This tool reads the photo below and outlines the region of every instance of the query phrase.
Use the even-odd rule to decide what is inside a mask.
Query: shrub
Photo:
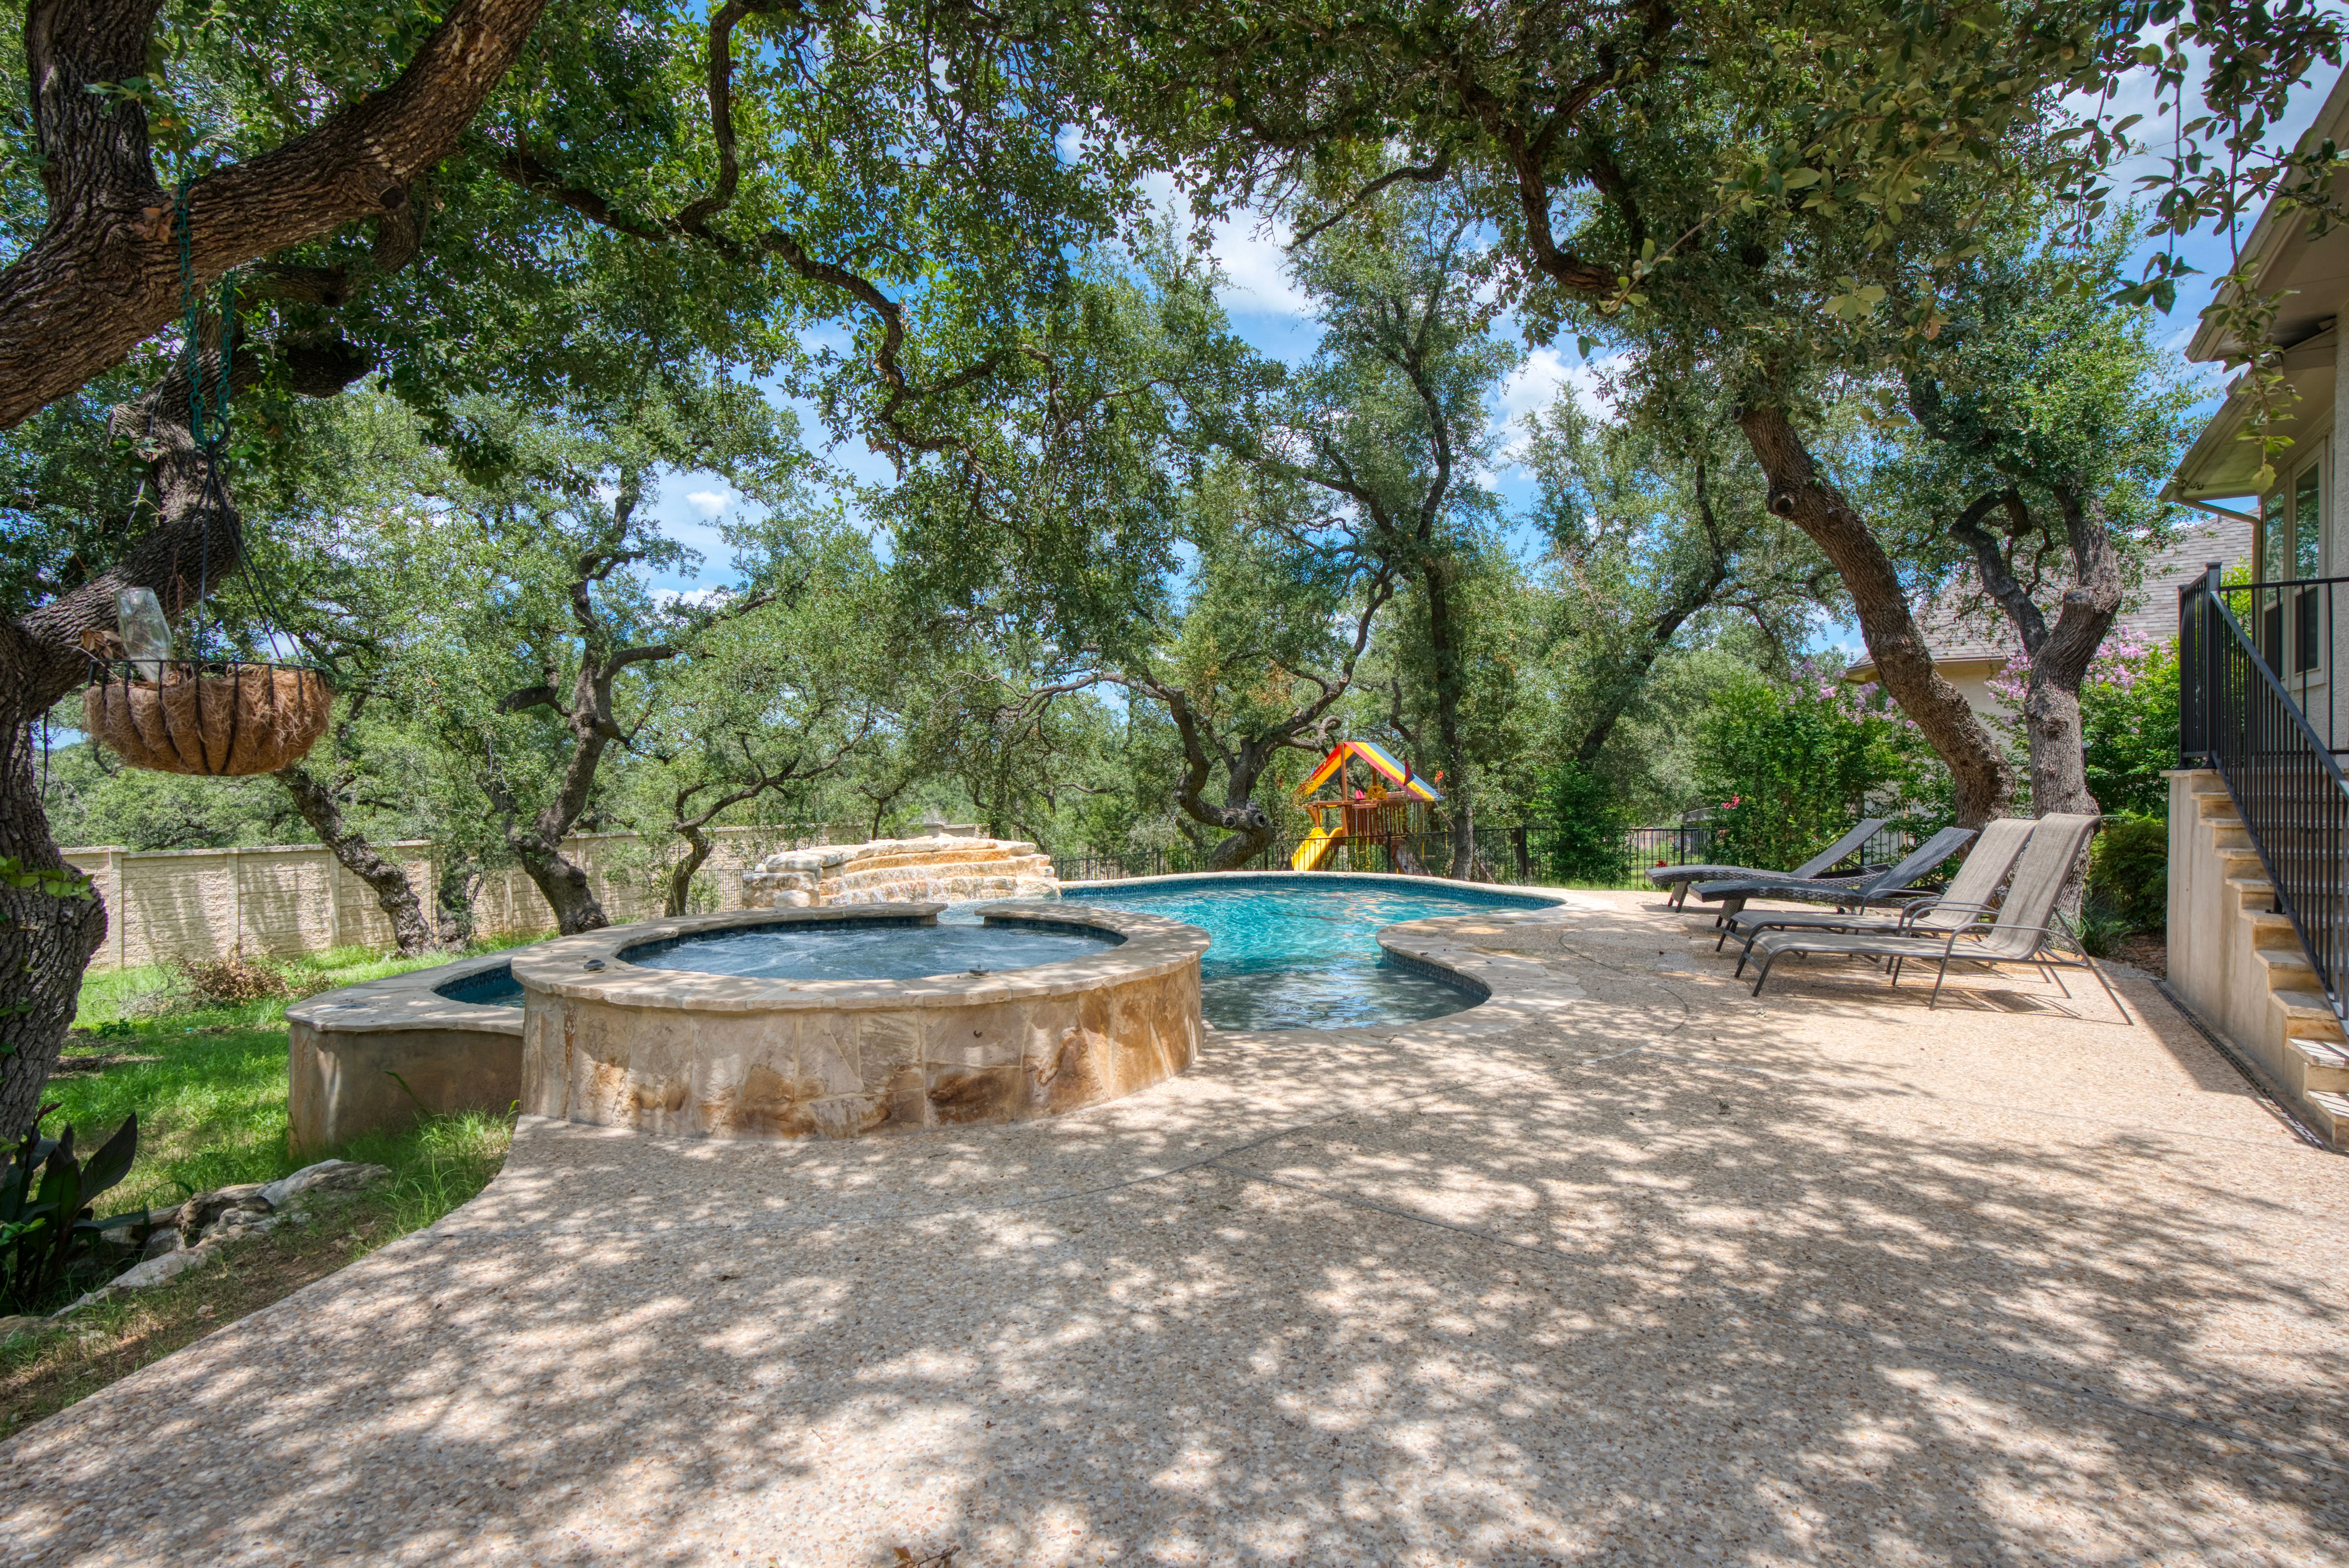
[[[2106,812],[2149,818],[2166,815],[2168,786],[2163,771],[2177,767],[2178,757],[2178,660],[2175,637],[2157,646],[2110,645],[2093,665],[2080,693],[2087,787]]]
[[[1820,672],[1804,672],[1791,686],[1775,686],[1754,677],[1723,692],[1702,725],[1696,758],[1699,780],[1717,804],[1713,857],[1737,864],[1787,866],[1806,859],[1818,845],[1845,832],[1870,799],[1911,796],[1914,769],[1899,714],[1874,705],[1867,694]]]
[[[43,1107],[0,1180],[0,1298],[20,1312],[45,1306],[78,1278],[104,1272],[109,1253],[121,1252],[121,1243],[144,1241],[149,1219],[145,1209],[93,1222],[88,1201],[121,1181],[134,1162],[139,1128],[134,1113],[86,1161],[77,1155],[70,1124],[57,1140],[41,1137],[37,1124],[58,1108],[54,1104]]]
[[[174,960],[174,965],[196,1006],[239,1006],[290,995],[292,989],[281,967],[266,960],[248,960],[239,945],[224,957],[214,960]]]
[[[1616,882],[1628,873],[1623,841],[1629,814],[1609,782],[1577,761],[1566,761],[1544,775],[1537,799],[1541,822],[1550,830],[1543,851],[1544,869],[1554,881]]]
[[[2120,814],[2108,818],[2093,848],[2086,886],[2093,901],[2133,930],[2159,930],[2166,926],[2168,825],[2164,817],[2145,814]]]

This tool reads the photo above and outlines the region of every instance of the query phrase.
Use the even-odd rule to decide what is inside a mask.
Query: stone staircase
[[[2349,1147],[2349,1040],[2289,917],[2277,912],[2275,892],[2251,836],[2217,771],[2198,769],[2172,775],[2170,951],[2172,985],[2258,1067],[2306,1122],[2337,1148]]]

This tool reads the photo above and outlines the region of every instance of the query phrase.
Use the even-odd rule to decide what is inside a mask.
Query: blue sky
[[[1221,294],[1236,331],[1257,350],[1295,364],[1309,357],[1319,338],[1307,301],[1287,277],[1284,267],[1285,228],[1244,216],[1220,224],[1212,233],[1211,247],[1228,281]],[[726,580],[728,553],[719,528],[745,504],[714,474],[669,474],[659,484],[654,511],[665,531],[705,556],[697,579],[665,574],[656,585],[683,591]],[[1599,377],[1568,343],[1531,349],[1495,396],[1495,416],[1509,425],[1574,387],[1588,400]],[[2169,342],[2181,353],[2209,297],[2209,279],[2226,269],[2230,249],[2225,235],[2200,232],[2181,242],[2178,248],[2201,274],[2189,281],[2168,320]],[[857,480],[885,480],[886,461],[858,444],[829,449],[826,459]],[[2295,95],[2292,118],[2279,129],[2277,139],[2287,145],[2305,129],[2330,87],[2329,78]],[[1506,465],[1493,479],[1511,511],[1523,513],[1534,497],[1530,479],[1522,469]],[[2116,185],[2126,194],[2131,178],[2169,150],[2158,136],[2137,166],[2120,169]],[[1822,631],[1823,645],[1856,645],[1856,630],[1847,626],[1830,626]],[[2150,94],[2143,103],[2122,102],[2121,111],[2151,114]],[[816,422],[802,415],[802,428],[813,436]],[[2214,400],[2220,382],[2211,374],[2209,383]]]

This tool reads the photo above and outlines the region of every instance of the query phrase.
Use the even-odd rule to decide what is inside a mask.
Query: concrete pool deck
[[[953,1551],[951,1563],[2340,1563],[2349,1514],[2349,1161],[2302,1146],[2147,981],[2120,981],[2137,1022],[2024,977],[1964,977],[1953,1004],[1822,964],[1750,1000],[1700,919],[1628,892],[1449,923],[1448,936],[1546,977],[1539,1006],[1493,1002],[1447,1021],[1338,1033],[1210,1034],[1190,1074],[1061,1119],[836,1143],[724,1144],[528,1120],[499,1180],[465,1209],[0,1444],[14,1486],[0,1511],[0,1554],[12,1563],[877,1564]]]

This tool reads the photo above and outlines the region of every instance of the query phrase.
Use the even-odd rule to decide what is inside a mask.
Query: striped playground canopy
[[[1413,799],[1430,802],[1442,800],[1442,793],[1379,745],[1367,741],[1349,739],[1340,741],[1296,792],[1296,798],[1302,799],[1336,773],[1350,758],[1364,762],[1390,783]]]

